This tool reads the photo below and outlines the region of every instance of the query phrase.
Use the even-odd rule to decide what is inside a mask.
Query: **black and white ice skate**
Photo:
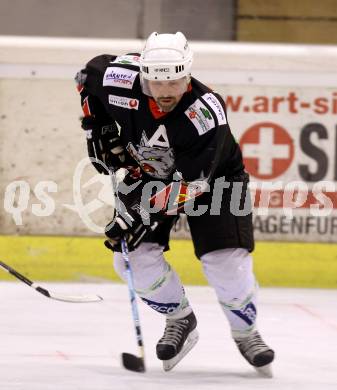
[[[258,331],[254,331],[246,337],[242,338],[234,338],[239,350],[244,357],[256,370],[260,375],[267,377],[272,377],[271,363],[274,359],[274,351],[265,344],[260,335]]]
[[[185,355],[194,347],[198,340],[199,336],[196,329],[197,321],[193,312],[186,317],[179,319],[174,319],[167,316],[166,322],[166,326],[163,337],[158,341],[156,348],[157,358],[163,361],[163,369],[167,371],[171,370],[176,364],[180,362]]]

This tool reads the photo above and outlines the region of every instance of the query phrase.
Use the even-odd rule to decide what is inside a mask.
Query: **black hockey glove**
[[[142,192],[144,184],[139,168],[129,170],[122,183],[119,184],[117,190],[115,218],[106,226],[105,233],[108,239],[104,244],[110,249],[120,251],[120,243],[122,238],[125,237],[130,251],[136,249],[146,234],[155,230],[155,229],[163,218],[160,214],[150,214],[141,203],[142,199]]]
[[[122,167],[125,161],[125,157],[124,148],[120,140],[117,127],[115,123],[107,124],[102,124],[93,116],[85,116],[82,120],[82,127],[86,132],[88,155],[93,159],[92,163],[99,173],[109,174],[109,173],[106,167],[111,167],[116,170]]]
[[[132,251],[137,248],[146,234],[147,233],[152,231],[156,228],[156,224],[151,225],[143,225],[141,218],[134,219],[129,217],[124,219],[122,215],[116,214],[115,218],[106,226],[105,233],[108,238],[104,243],[107,248],[116,251],[121,251],[121,239],[125,238],[128,244],[129,251]]]

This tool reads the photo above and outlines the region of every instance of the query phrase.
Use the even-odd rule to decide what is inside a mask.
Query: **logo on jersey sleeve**
[[[139,66],[139,56],[131,55],[122,55],[117,57],[116,56],[115,60],[110,62],[111,63],[116,63],[128,65],[132,65]]]
[[[213,93],[207,93],[202,96],[202,97],[209,105],[213,110],[217,117],[219,125],[222,125],[227,123],[226,117],[225,114],[224,109],[221,103],[216,97]]]
[[[210,130],[215,127],[215,122],[210,112],[204,104],[198,99],[185,111],[185,115],[192,121],[200,136],[206,133]]]
[[[109,94],[108,100],[109,98],[109,104],[128,109],[131,109],[138,110],[139,104],[139,100],[120,96],[114,95]]]
[[[139,72],[119,67],[108,67],[105,72],[103,79],[103,86],[112,86],[121,88],[132,89],[135,80]]]

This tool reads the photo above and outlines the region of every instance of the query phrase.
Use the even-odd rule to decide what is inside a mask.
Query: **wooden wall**
[[[265,42],[285,42],[298,43],[337,44],[337,0],[237,0],[237,13],[236,36],[238,41]]]

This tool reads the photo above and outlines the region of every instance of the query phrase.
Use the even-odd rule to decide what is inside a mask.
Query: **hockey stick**
[[[103,298],[97,295],[69,295],[55,294],[48,290],[37,285],[29,279],[0,260],[0,267],[18,279],[34,289],[43,295],[49,298],[60,301],[72,303],[85,303],[98,302],[103,300]]]
[[[145,364],[144,347],[142,334],[141,329],[137,303],[135,290],[133,281],[133,277],[128,256],[128,248],[126,240],[123,238],[121,241],[122,251],[127,279],[128,286],[134,324],[136,334],[136,338],[139,349],[139,357],[133,354],[127,353],[122,353],[122,363],[125,368],[132,371],[141,372],[145,372]]]
[[[135,290],[134,286],[132,270],[130,265],[128,253],[128,247],[126,239],[122,237],[121,244],[122,251],[122,255],[124,262],[125,270],[132,312],[133,319],[136,336],[137,344],[139,348],[139,356],[134,355],[129,353],[123,352],[121,356],[123,366],[127,369],[132,371],[139,372],[145,372],[146,368],[145,367],[144,344],[140,324],[140,322]],[[117,184],[116,175],[113,169],[109,167],[109,174],[111,177],[112,188],[115,194],[115,199],[117,202],[119,201],[117,189]]]

